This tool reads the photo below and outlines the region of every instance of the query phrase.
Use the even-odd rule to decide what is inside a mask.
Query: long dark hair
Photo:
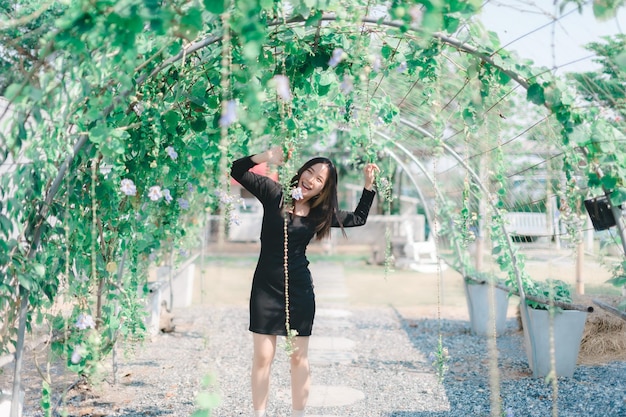
[[[291,183],[292,187],[296,187],[302,174],[313,165],[320,163],[325,164],[329,170],[329,174],[320,193],[309,201],[310,205],[310,210],[308,216],[309,220],[315,223],[316,240],[320,240],[329,236],[332,224],[338,209],[338,199],[337,195],[338,181],[337,171],[334,165],[330,159],[323,157],[315,157],[306,162],[297,172],[297,174],[292,178]],[[344,235],[343,226],[338,219],[337,219]]]

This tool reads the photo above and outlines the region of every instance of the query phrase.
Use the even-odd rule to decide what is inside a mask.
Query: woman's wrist
[[[268,151],[266,151],[261,153],[253,155],[251,158],[251,159],[254,163],[259,164],[263,163],[268,162],[269,158]]]

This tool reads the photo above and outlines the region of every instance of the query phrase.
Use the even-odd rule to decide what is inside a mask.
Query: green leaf
[[[207,123],[205,119],[203,117],[199,117],[199,118],[194,119],[190,124],[191,129],[196,132],[201,132],[205,131],[207,127]]]
[[[39,278],[41,278],[45,276],[45,272],[46,270],[44,265],[40,264],[35,264],[31,266],[33,271]]]
[[[543,105],[545,102],[544,90],[542,86],[536,83],[532,84],[528,87],[527,94],[527,100],[535,104],[539,105]]]
[[[385,59],[389,59],[393,51],[393,49],[387,44],[385,44],[381,49],[381,56]]]
[[[17,99],[19,93],[22,88],[23,87],[19,84],[11,84],[6,88],[4,93],[3,96],[7,98],[9,101],[14,102],[20,102]]]
[[[31,278],[30,276],[21,274],[18,274],[18,281],[21,286],[27,290],[31,292],[35,290],[38,287],[36,281]]]
[[[225,0],[203,0],[203,3],[206,10],[211,13],[219,15],[225,11]]]
[[[12,223],[5,215],[1,214],[0,215],[0,232],[6,234],[4,235],[8,238],[13,228]]]
[[[188,11],[186,15],[181,18],[181,29],[187,38],[188,39],[194,39],[201,30],[202,30],[203,24],[202,14],[200,10],[192,7]]]
[[[219,397],[214,393],[204,392],[200,392],[196,399],[196,403],[199,408],[206,409],[213,409],[219,405]]]
[[[617,10],[621,3],[622,2],[607,0],[593,0],[593,12],[595,17],[600,21],[605,21],[610,19],[616,16]]]
[[[171,134],[175,134],[180,120],[180,116],[177,112],[173,111],[168,111],[163,117],[163,122],[165,126],[166,131]]]
[[[319,10],[313,14],[309,16],[305,23],[305,26],[317,26],[318,24],[321,20],[323,16],[323,14],[321,10]]]
[[[606,189],[611,190],[616,186],[619,179],[609,175],[605,175],[601,178],[601,182],[602,186]]]
[[[626,203],[626,188],[618,188],[612,192],[611,195],[611,202],[616,205],[620,205]]]

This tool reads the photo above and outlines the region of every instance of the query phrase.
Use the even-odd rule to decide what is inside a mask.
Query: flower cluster
[[[219,200],[221,204],[225,206],[225,212],[227,215],[230,224],[239,225],[241,224],[241,220],[237,213],[234,209],[234,205],[237,204],[245,209],[245,200],[242,198],[234,195],[228,194],[220,190],[216,190],[215,193]]]
[[[240,197],[230,194],[228,194],[220,190],[216,190],[215,193],[217,197],[218,197],[221,204],[225,205],[229,205],[238,204],[245,208],[245,201]]]
[[[295,200],[299,200],[303,199],[303,196],[301,187],[296,187],[291,190],[291,197]]]
[[[165,150],[168,155],[172,160],[176,160],[178,158],[178,154],[175,149],[171,146],[168,146]]]
[[[222,114],[219,121],[219,125],[222,127],[227,127],[234,123],[237,119],[237,104],[235,100],[230,100],[223,103]]]
[[[157,201],[163,197],[163,194],[160,186],[151,186],[149,190],[148,197],[153,201]]]
[[[78,328],[80,330],[85,330],[89,328],[95,328],[95,323],[92,316],[87,314],[81,313],[78,317],[74,327]]]
[[[282,100],[289,101],[293,98],[292,97],[289,85],[289,80],[286,76],[282,75],[275,75],[273,78],[276,87],[277,93]]]
[[[122,179],[120,189],[123,194],[130,196],[135,196],[137,191],[134,183],[131,179]]]
[[[437,373],[438,377],[440,383],[442,383],[445,375],[448,369],[449,354],[447,347],[443,346],[441,335],[440,334],[438,346],[436,351],[429,354],[429,359],[432,365],[435,369]]]
[[[344,75],[343,79],[339,87],[343,94],[348,94],[352,91],[354,87],[353,82],[350,76],[346,75]]]
[[[174,199],[169,189],[163,189],[158,185],[154,185],[149,188],[148,193],[148,198],[152,201],[156,202],[163,198],[166,204],[170,204]],[[137,189],[132,179],[125,178],[121,180],[120,190],[124,195],[131,196],[135,196],[137,193]],[[179,155],[172,145],[165,148],[166,153],[172,160],[176,161]],[[177,201],[181,209],[185,210],[189,208],[189,201],[183,198],[179,198]],[[193,186],[188,183],[188,191],[193,193]],[[156,161],[153,161],[150,166],[155,168],[157,165]],[[163,168],[167,171],[168,167],[167,166]]]
[[[70,359],[73,364],[78,364],[82,359],[85,354],[88,353],[87,349],[82,345],[76,345],[74,349],[71,356],[71,359]]]
[[[331,57],[328,63],[328,64],[331,68],[335,68],[342,60],[343,58],[344,52],[341,48],[337,48],[335,49],[334,49]]]
[[[181,209],[186,210],[190,208],[190,206],[189,201],[183,198],[178,198],[177,201]]]

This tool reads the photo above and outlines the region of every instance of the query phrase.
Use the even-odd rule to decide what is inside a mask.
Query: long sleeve
[[[340,222],[345,227],[353,227],[365,225],[376,191],[364,189],[356,209],[353,212],[340,210],[333,220],[332,227],[340,227]]]
[[[268,202],[272,201],[281,191],[281,186],[270,178],[251,172],[250,169],[256,165],[252,160],[250,156],[246,156],[233,162],[231,169],[231,177],[238,182],[251,193],[264,205]]]

